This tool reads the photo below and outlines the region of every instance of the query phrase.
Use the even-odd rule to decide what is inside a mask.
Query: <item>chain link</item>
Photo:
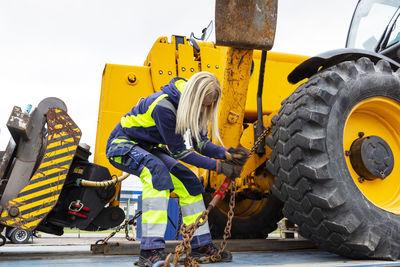
[[[207,257],[201,258],[196,261],[194,258],[190,257],[191,249],[190,241],[193,239],[193,235],[197,228],[206,223],[208,219],[208,215],[213,207],[209,206],[196,220],[193,224],[189,225],[183,224],[180,231],[182,236],[182,240],[180,244],[178,244],[175,250],[175,256],[173,262],[173,266],[178,266],[178,262],[180,257],[186,252],[186,256],[183,261],[185,267],[197,267],[201,265],[198,263],[206,263],[217,262],[221,260],[222,256],[222,252],[224,251],[227,244],[227,240],[231,235],[231,230],[232,222],[234,215],[236,184],[235,180],[231,181],[232,185],[230,190],[230,199],[228,217],[226,226],[224,230],[224,235],[217,253],[218,254]],[[272,129],[271,123],[267,128],[265,128],[261,134],[257,139],[250,151],[248,158],[250,158],[255,151],[263,140]],[[169,260],[164,262],[164,266],[170,266]],[[170,253],[169,258],[172,257]]]
[[[108,236],[104,239],[102,240],[100,244],[106,244],[109,239],[110,239],[123,228],[125,228],[125,236],[127,240],[131,241],[135,241],[135,238],[129,236],[129,225],[137,226],[136,225],[136,220],[140,215],[141,217],[142,212],[140,209],[132,218],[128,220],[127,218],[124,222],[124,223],[117,227],[115,231],[114,231]]]
[[[272,124],[271,124],[266,128],[265,128],[259,137],[258,137],[251,150],[250,153],[249,157],[253,154],[263,140],[270,131],[272,128]]]
[[[181,226],[182,218],[182,210],[179,202],[179,213],[178,224],[176,230],[176,234],[174,239],[177,240],[179,239],[180,230]]]
[[[227,223],[224,230],[223,241],[222,240],[220,246],[216,255],[213,255],[206,258],[203,258],[199,259],[200,264],[201,263],[209,263],[218,262],[220,261],[222,257],[222,253],[225,249],[227,244],[227,239],[231,236],[231,232],[232,222],[234,215],[236,186],[236,182],[234,179],[232,182],[232,186],[230,190],[230,199],[228,216]]]

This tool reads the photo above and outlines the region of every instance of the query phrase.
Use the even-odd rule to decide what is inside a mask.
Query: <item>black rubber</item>
[[[269,195],[266,204],[261,208],[260,212],[247,219],[242,219],[234,217],[232,221],[231,238],[236,239],[267,238],[268,234],[277,229],[277,224],[283,217],[282,212],[283,204],[279,199],[272,195]],[[222,239],[227,220],[227,216],[216,207],[210,211],[208,220],[211,234],[213,239]],[[212,195],[209,193],[204,193],[203,195],[206,206],[212,199]],[[225,197],[229,199],[229,196]]]
[[[4,236],[0,233],[0,246],[2,246],[6,244],[6,237]]]
[[[352,107],[364,99],[376,96],[388,97],[400,103],[400,85],[399,72],[393,73],[388,62],[381,60],[374,65],[368,58],[344,62],[320,72],[311,77],[308,81],[300,86],[283,102],[278,114],[273,119],[275,126],[267,141],[268,146],[272,148],[271,159],[267,163],[267,169],[277,177],[272,192],[284,202],[283,214],[290,220],[298,225],[300,234],[316,243],[322,249],[355,259],[368,258],[396,260],[400,255],[400,216],[385,211],[375,206],[364,197],[353,181],[348,170],[343,149],[343,134],[344,124]]]
[[[10,239],[12,243],[17,244],[24,244],[28,243],[30,238],[31,238],[31,231],[26,230],[24,229],[20,229],[14,228],[10,233]]]

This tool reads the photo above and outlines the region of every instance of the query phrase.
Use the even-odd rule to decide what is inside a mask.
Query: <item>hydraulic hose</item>
[[[258,83],[257,100],[257,117],[258,121],[257,122],[255,134],[255,138],[256,138],[261,135],[264,129],[263,118],[262,102],[262,98],[264,79],[265,68],[266,62],[267,52],[263,49],[260,65],[259,79]],[[265,142],[263,139],[262,144],[257,147],[256,153],[260,156],[264,154],[265,154]]]
[[[128,173],[123,173],[121,176],[114,179],[102,181],[91,181],[83,179],[79,179],[77,180],[77,184],[78,186],[89,187],[107,187],[116,183],[121,182],[127,178],[130,174]]]

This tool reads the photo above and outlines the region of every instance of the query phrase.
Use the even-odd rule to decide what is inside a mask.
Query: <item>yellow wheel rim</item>
[[[260,200],[245,199],[235,204],[234,215],[235,213],[235,218],[245,220],[249,219],[261,212],[269,200],[268,198],[264,198]],[[254,183],[258,185],[262,192],[269,192],[274,183],[274,177],[270,173],[265,170],[265,171],[257,176],[252,176]],[[229,203],[225,201],[218,201],[217,207],[221,212],[227,215],[229,208]],[[241,191],[244,188],[240,188],[240,185],[238,185],[237,193]],[[255,188],[251,189],[249,190],[255,191]]]
[[[393,171],[384,179],[366,180],[363,182],[359,182],[359,176],[353,168],[349,156],[345,156],[347,165],[354,182],[365,197],[376,206],[382,209],[395,214],[400,215],[400,181],[399,177],[400,171],[400,153],[400,104],[393,100],[382,97],[372,97],[358,103],[351,111],[346,121],[343,136],[343,141],[344,151],[349,151],[352,144],[358,137],[358,132],[363,132],[365,137],[370,136],[377,136],[383,139],[390,147],[392,151],[394,159],[394,164]]]
[[[260,212],[268,200],[264,198],[264,199],[260,200],[256,200],[246,199],[236,204],[234,210],[235,214],[235,218],[239,219],[243,219],[243,220],[252,218],[252,217]],[[227,215],[227,214],[229,210],[229,204],[224,201],[220,201],[217,205],[218,209],[223,213]]]

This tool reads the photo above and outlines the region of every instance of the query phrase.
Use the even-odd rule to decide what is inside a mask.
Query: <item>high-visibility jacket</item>
[[[211,158],[224,159],[225,148],[214,144],[203,134],[200,143],[193,141],[196,152],[187,150],[182,136],[175,133],[176,123],[176,114],[181,94],[187,80],[178,77],[173,79],[158,92],[151,95],[144,99],[122,118],[111,134],[107,143],[106,154],[108,158],[113,157],[126,155],[134,145],[139,145],[145,149],[162,144],[167,146],[173,158],[201,168],[212,170],[216,170],[216,160]]]

